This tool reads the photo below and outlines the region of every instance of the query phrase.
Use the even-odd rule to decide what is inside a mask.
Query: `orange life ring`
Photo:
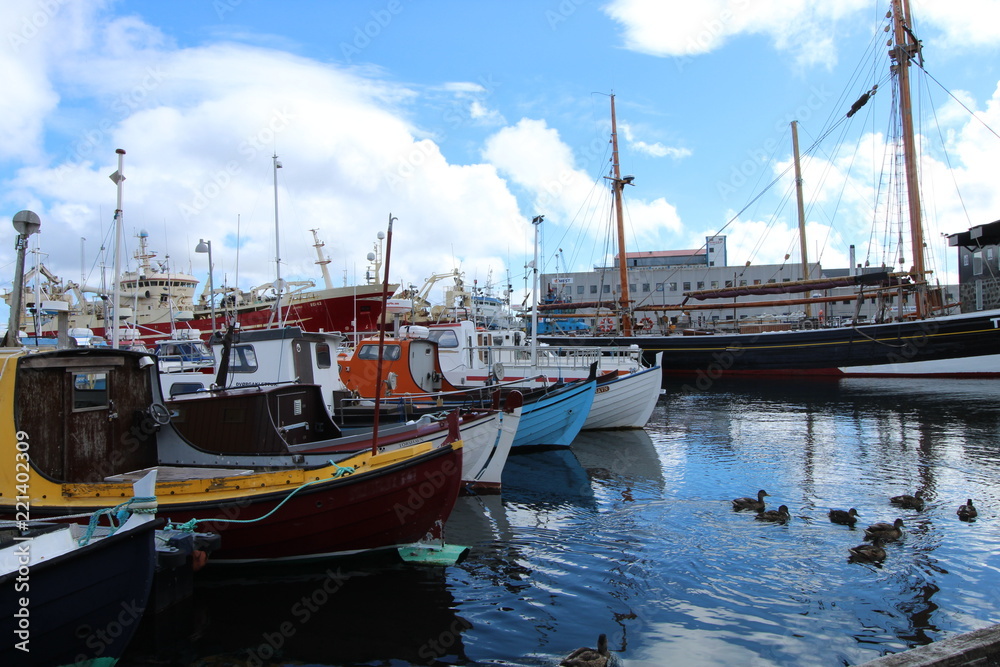
[[[614,328],[614,322],[610,317],[605,317],[599,321],[598,330],[604,332],[611,332]]]
[[[648,317],[643,317],[639,322],[639,324],[642,328],[647,329],[652,328],[653,324],[652,320]]]

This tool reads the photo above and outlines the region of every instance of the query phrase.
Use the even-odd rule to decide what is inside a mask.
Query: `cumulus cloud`
[[[212,239],[217,284],[237,281],[244,287],[272,280],[275,270],[272,154],[277,153],[284,166],[277,172],[283,278],[319,278],[310,229],[318,228],[336,284],[363,281],[367,254],[392,213],[399,220],[393,227],[397,254],[391,262],[391,280],[420,283],[429,275],[457,267],[484,275],[491,269],[502,271],[511,253],[522,254],[523,221],[506,183],[491,165],[450,165],[435,142],[410,123],[403,107],[417,94],[407,86],[278,51],[232,43],[180,48],[134,17],[102,18],[95,2],[93,12],[51,17],[52,25],[65,20],[51,36],[26,43],[17,58],[4,51],[0,62],[15,93],[4,96],[22,106],[5,109],[2,148],[18,155],[21,165],[5,185],[3,199],[14,210],[34,206],[44,221],[40,240],[51,268],[62,275],[77,276],[80,236],[95,250],[106,238],[115,201],[115,188],[107,176],[116,169],[115,148],[125,148],[124,220],[131,250],[139,229],[148,230],[151,249],[171,256],[174,268],[204,274],[203,258],[192,254],[199,237]],[[470,99],[470,114],[484,122],[501,122],[494,112]],[[452,84],[452,94],[474,95],[483,91],[480,85]],[[64,105],[56,90],[67,90],[76,100]],[[62,31],[88,37],[63,43]],[[25,2],[24,13],[37,5]]]

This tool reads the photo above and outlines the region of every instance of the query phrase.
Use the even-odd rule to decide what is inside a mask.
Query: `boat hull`
[[[74,664],[111,665],[120,658],[138,626],[151,590],[155,566],[155,522],[148,522],[31,566],[21,579],[26,586],[18,590],[19,573],[15,571],[0,578],[0,608],[5,610],[0,626],[6,639],[0,653],[0,663],[7,665],[67,665]],[[16,632],[23,621],[27,624],[28,653],[18,649],[17,645],[21,640]],[[29,599],[28,616],[20,619],[14,616],[22,606],[21,598]]]
[[[582,430],[613,429],[635,429],[644,427],[651,416],[661,392],[661,374],[657,365],[648,368],[616,377],[606,382],[598,382],[593,403]]]
[[[675,377],[693,378],[703,382],[727,376],[794,375],[849,377],[1000,377],[1000,310],[922,320],[824,329],[748,334],[719,334],[699,336],[571,337],[543,337],[552,345],[639,345],[647,356],[663,352],[662,369],[664,378]]]
[[[459,492],[461,479],[461,447],[446,446],[370,471],[319,480],[308,484],[269,485],[273,490],[254,492],[255,477],[247,476],[245,491],[232,484],[234,469],[225,470],[226,481],[210,478],[203,493],[173,494],[167,466],[159,468],[160,476],[156,491],[160,515],[179,525],[196,519],[199,532],[217,532],[221,537],[221,546],[213,555],[213,563],[320,559],[410,544],[438,530],[452,509]],[[93,507],[77,502],[71,505],[48,499],[32,498],[32,518],[51,519],[100,509],[95,499]],[[0,516],[13,517],[14,507],[0,503]],[[212,499],[214,489],[225,499]],[[91,490],[83,487],[69,491],[85,492]]]
[[[513,444],[514,448],[534,446],[569,446],[577,435],[581,431],[592,406],[596,389],[596,380],[571,382],[550,393],[524,405],[521,418]]]

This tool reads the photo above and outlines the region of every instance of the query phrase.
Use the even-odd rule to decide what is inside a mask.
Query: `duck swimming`
[[[966,504],[958,507],[957,514],[960,519],[964,521],[969,521],[976,518],[978,514],[977,510],[973,505],[972,500],[968,499]]]
[[[758,520],[771,522],[786,523],[790,518],[788,507],[786,505],[782,505],[776,510],[759,511],[755,518]]]
[[[871,544],[865,543],[849,549],[850,555],[849,562],[866,562],[881,563],[886,557],[886,553],[882,545],[882,539],[877,536]]]
[[[769,495],[764,489],[758,490],[757,499],[749,497],[736,498],[732,500],[733,508],[736,511],[751,510],[761,512],[765,509],[764,497]]]
[[[865,540],[873,540],[877,538],[885,542],[893,541],[900,538],[904,532],[902,530],[903,522],[902,518],[897,518],[893,524],[882,522],[873,524],[865,529]]]
[[[890,497],[890,503],[908,509],[913,509],[919,511],[923,511],[925,503],[922,490],[917,490],[914,495],[908,495],[906,494]]]
[[[571,653],[560,663],[560,667],[615,667],[620,665],[616,655],[612,654],[607,647],[607,639],[606,634],[601,633],[598,639],[597,649],[582,647],[577,649]]]
[[[829,511],[830,522],[845,525],[854,526],[857,521],[858,513],[855,508],[850,508],[849,510],[833,509]]]

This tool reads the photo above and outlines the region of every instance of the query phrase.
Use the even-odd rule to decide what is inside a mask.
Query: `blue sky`
[[[886,0],[779,0],[477,2],[385,0],[348,2],[8,0],[0,7],[3,124],[0,128],[0,193],[8,218],[25,207],[41,214],[43,232],[32,240],[51,271],[71,280],[99,281],[99,249],[108,239],[117,192],[107,176],[116,169],[115,148],[126,149],[123,210],[129,254],[140,228],[149,232],[150,246],[177,269],[205,278],[206,258],[192,252],[200,237],[212,240],[216,284],[256,285],[274,278],[275,258],[271,154],[279,154],[282,277],[319,279],[310,230],[318,227],[336,284],[362,281],[368,252],[391,212],[395,217],[391,280],[419,285],[430,275],[460,267],[468,281],[523,284],[523,268],[532,251],[531,217],[542,213],[545,270],[572,270],[587,270],[607,254],[609,93],[615,92],[623,173],[636,175],[624,210],[630,250],[694,248],[728,223],[730,264],[799,261],[794,206],[781,206],[787,186],[740,211],[790,160],[789,120],[800,120],[800,143],[806,147],[870,85],[864,52],[877,51],[884,70]],[[1000,128],[1000,2],[913,0],[914,31],[923,41],[926,70],[982,120],[974,120],[936,83],[915,111],[926,143],[945,141],[924,163],[928,242],[939,278],[955,272],[940,236],[1000,218],[995,177],[1000,140],[985,127]],[[858,245],[859,261],[893,261],[867,244],[896,234],[891,228],[874,228],[869,198],[876,168],[858,163],[859,154],[879,163],[887,122],[880,116],[892,98],[884,87],[854,120],[850,132],[868,137],[859,153],[844,130],[841,152],[828,151],[804,165],[807,192],[810,259],[831,267],[846,266],[849,244]],[[5,285],[13,270],[13,230],[0,247]],[[852,185],[826,184],[826,173],[849,175]]]

